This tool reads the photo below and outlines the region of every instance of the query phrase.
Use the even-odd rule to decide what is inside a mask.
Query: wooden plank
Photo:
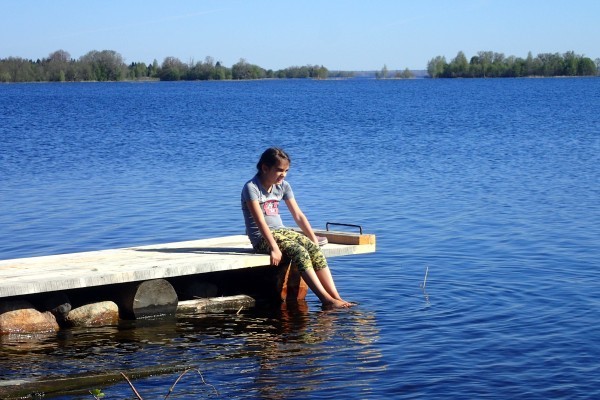
[[[246,235],[235,235],[225,237],[125,248],[7,260],[0,260],[0,298],[31,294],[141,281],[264,266],[269,265],[270,259],[269,255],[254,253]],[[332,257],[371,253],[375,251],[374,239],[373,243],[361,245],[330,243],[322,247],[326,257]]]
[[[326,237],[329,243],[347,245],[376,245],[376,239],[375,235],[371,234],[362,234],[339,231],[315,230],[314,231],[317,236]]]

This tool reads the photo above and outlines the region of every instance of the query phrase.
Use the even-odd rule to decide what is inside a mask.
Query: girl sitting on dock
[[[254,249],[259,253],[270,254],[271,265],[278,266],[284,254],[296,265],[303,279],[325,307],[333,307],[346,308],[354,305],[342,299],[337,290],[325,257],[319,247],[317,238],[308,220],[297,204],[290,184],[284,180],[290,167],[290,158],[286,152],[279,148],[268,148],[262,155],[257,164],[257,174],[244,185],[241,196],[241,200],[247,233]],[[295,231],[284,227],[279,211],[279,200],[284,200],[293,218],[304,234]]]

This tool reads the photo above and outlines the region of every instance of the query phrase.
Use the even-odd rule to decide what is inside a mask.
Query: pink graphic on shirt
[[[275,200],[268,200],[270,201],[266,201],[263,205],[263,208],[265,215],[270,216],[277,215],[279,214],[278,209],[279,201]]]

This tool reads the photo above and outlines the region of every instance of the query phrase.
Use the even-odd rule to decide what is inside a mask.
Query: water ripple
[[[161,324],[126,324],[100,329],[63,331],[57,336],[1,337],[0,380],[168,364],[182,360],[197,365],[223,398],[529,398],[599,398],[599,366],[600,272],[597,267],[600,231],[600,118],[598,79],[480,80],[200,82],[148,84],[3,85],[0,92],[0,259],[129,246],[243,233],[238,194],[242,183],[253,175],[255,160],[266,145],[283,145],[293,157],[289,178],[300,204],[316,228],[330,221],[357,223],[377,236],[377,254],[329,260],[342,295],[360,305],[348,312],[323,313],[312,296],[304,309],[253,310],[241,315],[224,314],[181,318]],[[187,374],[171,398],[209,397],[212,389]],[[177,376],[157,376],[136,382],[144,396],[162,396]],[[107,397],[131,396],[129,386],[120,384],[106,388]]]

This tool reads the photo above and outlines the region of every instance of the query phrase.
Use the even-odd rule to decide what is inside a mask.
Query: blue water
[[[377,236],[377,253],[329,260],[342,296],[361,304],[348,311],[323,312],[313,294],[299,307],[181,318],[157,324],[66,331],[44,338],[3,338],[0,350],[0,380],[31,379],[97,370],[117,370],[184,362],[197,367],[219,395],[192,372],[179,381],[170,398],[306,399],[471,398],[571,399],[600,397],[600,133],[600,79],[567,79],[291,81],[230,82],[31,84],[0,86],[0,259],[5,259],[203,238],[244,232],[238,196],[243,183],[252,176],[258,156],[269,145],[283,146],[293,158],[289,177],[300,205],[316,228],[330,221],[358,224]],[[134,383],[144,398],[164,396],[179,374],[140,379]],[[101,388],[109,398],[133,397],[126,383]],[[87,393],[62,398],[91,399]]]

